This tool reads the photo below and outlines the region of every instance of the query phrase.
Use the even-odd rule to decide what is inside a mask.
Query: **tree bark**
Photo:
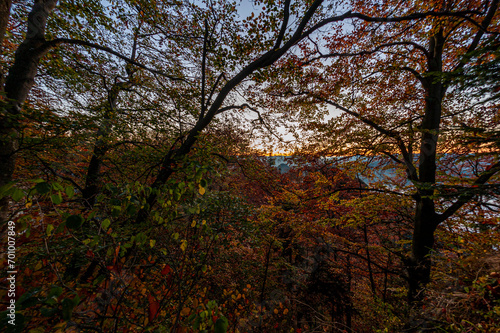
[[[421,143],[419,159],[419,184],[417,189],[416,204],[412,242],[412,249],[411,256],[407,263],[409,282],[408,298],[410,303],[419,302],[423,296],[422,291],[425,286],[430,280],[431,264],[430,253],[434,246],[434,233],[439,222],[433,197],[434,192],[433,187],[436,181],[436,162],[437,146],[441,116],[442,101],[445,91],[442,81],[442,56],[445,39],[441,30],[429,40],[428,74],[424,79],[424,88],[426,92],[424,116],[421,127]]]
[[[28,26],[26,38],[19,46],[15,54],[14,64],[10,69],[5,84],[4,89],[6,100],[1,103],[2,112],[0,116],[0,186],[10,183],[12,179],[16,161],[16,152],[18,148],[18,141],[20,122],[20,110],[28,95],[34,83],[34,79],[38,68],[39,60],[47,51],[40,49],[45,41],[44,37],[46,24],[48,17],[57,4],[58,0],[37,0],[34,4],[28,18]],[[9,199],[5,197],[0,200],[0,223],[2,235],[2,240],[4,236],[6,223],[9,218]]]
[[[10,12],[11,8],[12,0],[0,0],[0,54],[4,52],[3,44],[10,16]],[[4,70],[3,68],[0,68],[0,85],[3,89],[3,84],[5,75]]]
[[[105,106],[105,112],[102,123],[99,127],[96,133],[96,142],[94,146],[92,156],[87,171],[85,187],[84,187],[82,195],[85,206],[90,209],[94,206],[96,197],[99,192],[100,173],[104,157],[109,147],[107,142],[113,125],[111,123],[115,113],[119,95],[122,90],[128,88],[132,85],[131,81],[115,83],[108,94],[108,100]]]

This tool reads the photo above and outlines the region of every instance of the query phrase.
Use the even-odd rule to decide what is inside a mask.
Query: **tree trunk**
[[[434,233],[440,221],[435,210],[435,205],[433,197],[434,191],[433,187],[436,181],[436,164],[437,144],[441,119],[442,100],[445,90],[440,74],[442,73],[442,55],[445,38],[440,30],[436,35],[432,36],[429,43],[428,74],[424,79],[424,87],[426,92],[424,116],[421,127],[421,143],[419,159],[419,185],[417,191],[416,207],[413,232],[411,257],[407,263],[409,286],[408,297],[410,303],[419,302],[423,296],[422,291],[430,280],[431,264],[430,253],[434,246]]]
[[[2,46],[8,23],[10,16],[10,10],[11,8],[12,0],[3,0],[1,1],[0,2],[0,51],[4,50],[1,46]]]
[[[437,224],[437,217],[434,208],[434,203],[432,199],[420,199],[417,203],[415,216],[412,246],[412,254],[410,259],[407,263],[409,289],[408,294],[409,302],[412,303],[421,301],[423,297],[422,291],[430,280],[431,264],[430,253],[434,246],[434,234]]]
[[[100,173],[101,168],[103,159],[108,148],[106,143],[106,139],[109,135],[109,125],[104,124],[97,130],[96,134],[97,140],[94,147],[91,159],[88,166],[87,170],[86,181],[85,186],[82,192],[84,206],[90,209],[94,206],[97,195],[99,191],[99,187]],[[110,119],[104,119],[104,122],[108,122]]]
[[[10,16],[10,12],[11,8],[12,0],[0,0],[0,53],[3,53],[4,49],[3,48],[3,44],[7,28],[8,23]],[[0,86],[3,87],[4,78],[5,76],[4,70],[2,67],[0,70]]]
[[[105,107],[106,110],[104,115],[103,120],[96,133],[96,141],[91,159],[87,171],[85,187],[84,187],[82,195],[85,206],[90,209],[94,206],[96,197],[99,192],[100,173],[104,157],[109,147],[107,142],[111,131],[111,122],[116,112],[116,107],[119,95],[122,90],[131,86],[131,81],[115,83],[108,94],[108,100]]]
[[[39,50],[45,41],[44,37],[46,24],[49,15],[57,4],[57,0],[47,0],[43,1],[35,1],[31,11],[28,17],[28,28],[26,38],[18,48],[15,54],[14,64],[10,69],[5,84],[4,89],[6,100],[2,101],[2,112],[0,116],[0,187],[12,181],[16,160],[16,152],[18,148],[18,141],[20,122],[20,110],[28,95],[34,83],[34,79],[37,71],[40,58],[45,54],[47,50]],[[1,239],[4,240],[6,223],[9,218],[9,199],[5,197],[0,200],[0,215]],[[8,4],[4,0],[3,5]]]

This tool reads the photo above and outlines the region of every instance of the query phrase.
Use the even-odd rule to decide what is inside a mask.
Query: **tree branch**
[[[438,225],[447,219],[460,209],[463,205],[470,201],[476,194],[474,190],[469,190],[459,196],[456,202],[446,209],[443,213],[438,215],[437,224]],[[476,179],[472,186],[479,186],[484,184],[492,177],[498,172],[500,172],[500,161],[491,166]]]
[[[55,176],[67,181],[74,185],[82,194],[83,192],[83,188],[72,179],[68,177],[58,174],[50,165],[37,155],[35,155],[36,157],[44,166],[46,168]]]
[[[399,133],[386,129],[371,120],[364,117],[358,113],[342,106],[332,101],[322,98],[314,97],[345,112],[353,116],[366,124],[381,133],[396,140],[398,146],[403,156],[407,170],[408,177],[413,183],[418,182],[417,170],[413,164],[413,162],[404,142],[399,134]]]
[[[279,49],[280,46],[283,40],[288,24],[290,12],[289,12],[291,0],[286,0],[284,6],[284,16],[280,31],[275,43],[273,49]]]
[[[82,40],[63,38],[58,38],[53,40],[45,42],[37,51],[43,53],[41,54],[48,52],[49,50],[62,44],[79,45],[88,47],[100,50],[108,53],[114,55],[130,64],[131,64],[155,74],[168,78],[174,81],[186,81],[185,79],[180,77],[176,77],[149,67],[142,64],[108,47],[86,41]]]
[[[375,53],[379,51],[384,48],[393,46],[404,45],[409,45],[423,52],[428,59],[430,56],[428,52],[425,48],[418,44],[414,42],[393,42],[391,43],[385,43],[378,46],[371,50],[365,50],[357,52],[345,52],[347,53],[338,52],[326,54],[323,54],[317,57],[311,59],[302,63],[305,65],[320,59],[326,59],[334,57],[351,57],[365,55],[370,55]]]
[[[500,0],[493,0],[484,20],[481,22],[480,29],[475,36],[468,48],[466,54],[455,68],[454,71],[462,69],[469,61],[473,57],[469,54],[476,49],[487,28],[490,24],[499,6]]]
[[[200,120],[204,117],[206,109],[205,98],[205,91],[206,69],[207,48],[208,38],[208,23],[206,18],[204,21],[205,32],[204,33],[203,47],[202,58],[201,70],[202,74],[201,79],[201,111],[199,117]]]
[[[427,18],[428,17],[443,17],[450,16],[455,17],[468,18],[467,14],[481,14],[476,11],[459,11],[455,12],[451,11],[443,11],[441,12],[431,11],[419,13],[413,13],[408,15],[397,17],[372,17],[364,14],[358,13],[354,13],[349,11],[341,15],[332,17],[324,20],[318,23],[305,32],[304,31],[304,35],[310,35],[311,33],[328,24],[331,23],[342,21],[346,19],[350,19],[357,18],[367,22],[393,23]]]

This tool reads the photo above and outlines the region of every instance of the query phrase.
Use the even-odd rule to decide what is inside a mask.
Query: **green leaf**
[[[199,329],[202,319],[200,316],[197,316],[195,322],[194,321],[193,327],[197,330]]]
[[[13,182],[6,184],[0,187],[0,198],[6,195],[11,189],[14,184]]]
[[[111,221],[109,219],[105,219],[101,224],[101,228],[104,230],[107,230],[110,225]]]
[[[65,193],[70,200],[74,195],[74,188],[71,186],[67,186],[65,189]]]
[[[201,179],[200,183],[201,187],[206,188],[207,186],[208,185],[206,180],[205,179]]]
[[[45,317],[51,317],[55,315],[58,311],[58,309],[54,308],[46,308],[44,307],[40,309],[41,315]]]
[[[79,228],[83,224],[84,220],[80,215],[70,215],[66,220],[66,226],[70,229],[75,229]]]
[[[137,206],[133,204],[129,204],[131,205],[128,205],[127,209],[126,209],[128,214],[131,215],[135,215],[137,212]]]
[[[227,318],[223,317],[219,317],[215,323],[214,329],[214,333],[226,333],[228,326],[228,322]]]
[[[137,244],[142,244],[146,242],[147,238],[145,234],[141,232],[142,233],[137,234],[135,239]]]
[[[181,197],[181,194],[179,190],[177,189],[175,189],[174,192],[174,199],[175,201],[179,201]]]
[[[81,299],[80,299],[79,295],[77,295],[73,298],[72,302],[73,300],[73,303],[74,307],[78,305],[79,304]]]
[[[53,229],[54,231],[54,226],[52,224],[48,224],[46,231],[46,235],[49,236],[51,236]]]
[[[39,287],[31,289],[29,292],[24,293],[19,299],[18,298],[17,304],[21,305],[25,308],[29,307],[38,303],[38,298],[34,297],[36,295],[40,292],[40,288]]]
[[[62,287],[56,286],[57,285],[52,285],[51,289],[46,299],[56,298],[60,296],[61,295],[63,291]]]
[[[62,300],[62,315],[64,320],[70,320],[74,306],[74,304],[73,300],[66,298]]]
[[[60,192],[59,192],[55,194],[52,194],[51,197],[51,201],[56,205],[60,204],[62,201],[62,197]]]
[[[43,183],[38,183],[35,187],[36,191],[40,194],[45,194],[51,191],[51,186],[50,184],[46,182],[41,182]]]
[[[113,206],[111,215],[114,217],[118,217],[120,215],[121,211],[121,207],[119,206]]]
[[[54,233],[56,233],[56,234],[64,231],[64,228],[65,224],[63,223],[61,223],[56,229]]]
[[[11,195],[13,200],[17,202],[17,201],[21,200],[24,196],[25,195],[23,191],[17,188],[14,188]]]
[[[58,191],[64,190],[63,186],[56,182],[55,182],[53,183],[52,184],[52,188],[55,190],[60,190]]]

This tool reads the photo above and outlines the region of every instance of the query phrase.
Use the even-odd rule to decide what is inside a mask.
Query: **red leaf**
[[[171,271],[171,269],[169,265],[164,265],[166,266],[162,269],[161,273],[162,275],[166,275],[170,273]]]
[[[154,320],[156,317],[158,313],[160,306],[159,302],[155,300],[154,296],[153,296],[150,294],[148,294],[149,308],[149,320],[150,322]]]

